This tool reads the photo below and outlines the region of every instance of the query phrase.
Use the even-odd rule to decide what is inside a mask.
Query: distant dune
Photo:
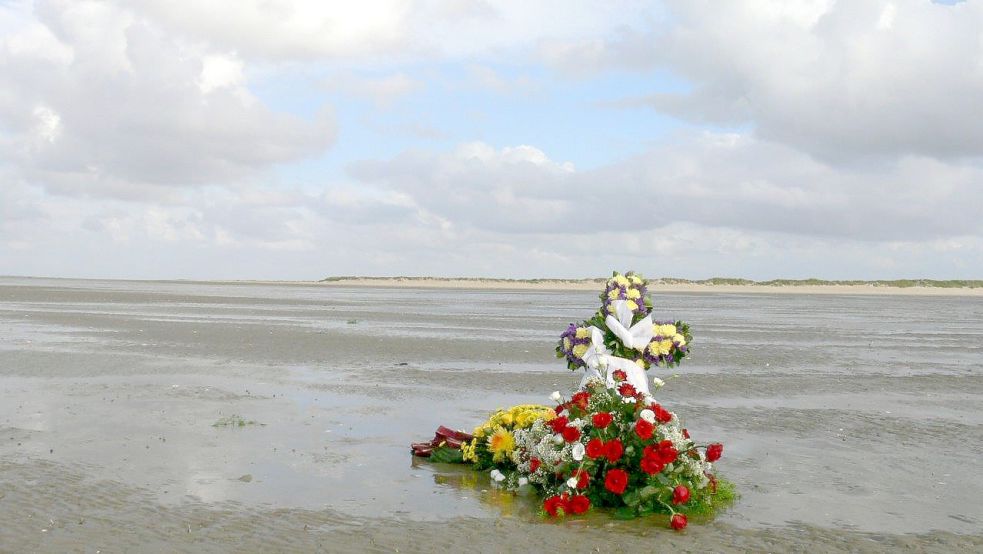
[[[906,294],[929,295],[962,295],[983,296],[983,280],[939,280],[923,279],[877,280],[872,281],[856,280],[782,279],[759,281],[736,278],[713,278],[702,280],[692,280],[667,277],[651,280],[652,287],[660,291],[673,292],[797,293],[816,294]],[[323,279],[321,283],[332,285],[352,286],[446,288],[510,289],[519,290],[595,290],[605,282],[606,278],[566,279],[507,279],[456,277],[452,278],[436,277],[413,277],[403,276],[387,277],[336,276]]]

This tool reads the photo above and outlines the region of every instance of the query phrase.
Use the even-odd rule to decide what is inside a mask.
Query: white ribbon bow
[[[610,352],[605,346],[603,342],[603,333],[595,325],[588,328],[591,335],[591,342],[588,348],[585,352],[582,358],[587,368],[592,369],[606,364],[606,358],[609,356]]]
[[[620,357],[612,356],[603,343],[603,334],[597,327],[591,326],[591,343],[587,350],[582,357],[585,364],[585,374],[580,384],[581,389],[592,378],[604,380],[609,387],[615,387],[613,372],[619,369],[625,372],[627,382],[633,385],[638,392],[643,393],[647,396],[650,394],[646,377],[644,370],[633,361]],[[649,329],[651,333],[651,323]]]
[[[642,351],[648,346],[654,335],[652,317],[648,315],[636,324],[632,325],[633,313],[628,307],[626,300],[617,300],[612,302],[617,318],[611,315],[607,315],[605,321],[608,327],[622,342],[626,348]]]

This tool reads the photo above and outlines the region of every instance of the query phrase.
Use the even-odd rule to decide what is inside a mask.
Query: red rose
[[[633,397],[637,395],[637,391],[634,386],[629,383],[622,383],[618,388],[619,394],[624,397]]]
[[[549,515],[554,517],[565,514],[569,509],[567,501],[565,496],[554,495],[554,496],[548,498],[544,501],[543,508]]]
[[[562,403],[554,408],[555,413],[558,415],[565,409],[565,407]]]
[[[540,466],[541,465],[541,461],[537,458],[534,457],[530,459],[530,473],[534,473]]]
[[[590,506],[590,502],[587,496],[581,495],[574,495],[569,499],[568,506],[571,514],[581,514],[586,512]]]
[[[641,462],[641,469],[646,473],[650,475],[654,475],[661,472],[665,466],[658,458],[652,457],[644,457]]]
[[[675,487],[673,491],[672,502],[677,505],[686,503],[690,498],[690,491],[686,486],[680,485]]]
[[[568,427],[563,428],[562,435],[566,442],[571,443],[578,440],[580,438],[581,434],[580,430],[575,427]]]
[[[605,483],[605,488],[609,491],[619,495],[623,493],[627,486],[628,479],[628,475],[623,469],[613,469],[606,472]]]
[[[605,456],[610,463],[615,463],[620,459],[624,451],[622,443],[619,439],[612,439],[604,444]]]
[[[627,379],[627,373],[622,370],[619,369],[614,371],[612,375],[615,381],[619,382],[623,381]]]
[[[593,438],[587,443],[586,448],[586,453],[589,458],[594,459],[598,458],[605,455],[605,446],[603,442],[598,438]]]
[[[662,423],[669,423],[672,419],[672,414],[666,410],[660,405],[656,404],[652,409],[655,414],[656,420]]]
[[[555,433],[560,433],[566,428],[569,421],[567,417],[562,416],[554,418],[547,423]]]
[[[647,440],[651,439],[654,429],[654,425],[645,420],[639,419],[641,420],[636,421],[635,427],[634,429],[636,434],[643,440]]]
[[[706,460],[710,462],[714,462],[719,459],[722,455],[723,449],[723,445],[719,443],[715,443],[709,445],[706,449]]]
[[[587,410],[588,402],[591,394],[585,391],[581,391],[573,395],[571,399],[571,404],[575,405],[582,410],[585,411]]]
[[[687,525],[687,519],[685,515],[681,514],[675,514],[671,517],[670,524],[671,528],[678,531],[685,529]]]
[[[584,489],[588,487],[590,479],[589,473],[585,471],[581,471],[577,476],[578,477],[577,486],[578,489]]]
[[[669,440],[663,440],[658,444],[657,448],[659,459],[665,464],[673,463],[678,455],[677,451]]]
[[[606,412],[600,412],[592,415],[592,422],[594,427],[601,429],[605,428],[613,421],[613,417],[610,413]]]

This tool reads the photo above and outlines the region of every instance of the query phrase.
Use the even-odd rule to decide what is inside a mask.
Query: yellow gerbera
[[[515,447],[515,441],[512,433],[502,427],[498,427],[488,439],[488,449],[493,455],[493,461],[497,462],[501,461],[513,451]]]

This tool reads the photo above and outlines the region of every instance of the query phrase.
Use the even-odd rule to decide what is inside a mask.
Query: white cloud
[[[691,93],[658,93],[647,99],[653,107],[694,121],[722,124],[753,124],[759,137],[791,145],[827,160],[852,161],[862,157],[887,158],[908,154],[942,157],[983,156],[983,115],[976,105],[983,92],[983,3],[969,2],[947,5],[915,0],[768,2],[749,0],[741,2],[670,1],[673,25],[659,36],[656,51],[661,62],[693,83]]]
[[[155,23],[109,4],[92,2],[38,2],[34,22],[23,24],[24,14],[9,15],[20,23],[0,41],[0,80],[5,94],[0,95],[0,160],[20,169],[21,177],[60,193],[120,196],[147,196],[156,186],[232,182],[249,177],[275,164],[319,153],[333,140],[334,130],[329,111],[311,120],[272,111],[254,97],[245,86],[242,62],[233,55],[204,50],[164,34]]]
[[[409,94],[420,91],[425,88],[424,83],[410,77],[404,73],[399,72],[381,77],[362,77],[352,74],[336,75],[325,81],[325,87],[329,90],[340,91],[357,97],[370,99],[379,107],[388,108],[398,99]]]

